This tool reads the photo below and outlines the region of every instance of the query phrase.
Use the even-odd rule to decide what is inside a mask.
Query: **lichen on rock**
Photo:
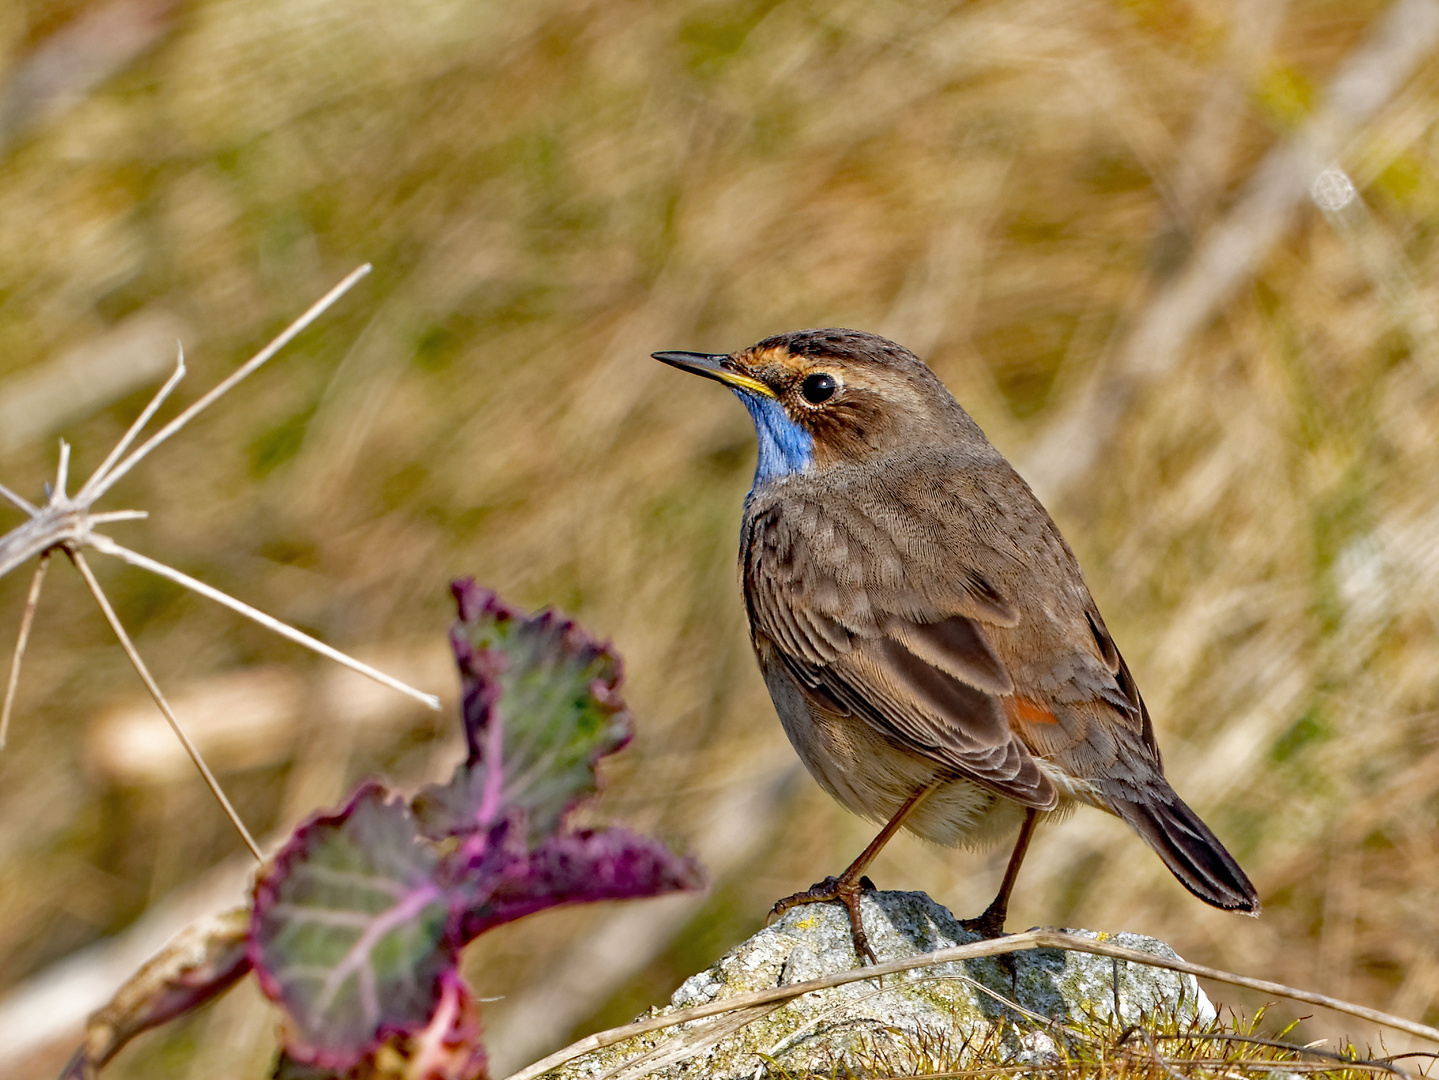
[[[1010,1064],[1053,1058],[1057,1048],[1051,1033],[1057,1024],[1133,1023],[1158,1015],[1185,1021],[1213,1022],[1216,1012],[1192,976],[1088,954],[1042,949],[915,969],[876,980],[859,981],[807,994],[744,1024],[722,1032],[723,1016],[650,1033],[577,1059],[553,1074],[568,1080],[626,1074],[626,1064],[640,1066],[635,1073],[672,1080],[693,1077],[739,1080],[781,1071],[789,1074],[863,1072],[865,1059],[936,1039],[1000,1050]],[[734,995],[812,980],[857,966],[847,916],[840,905],[829,903],[796,908],[722,957],[716,964],[684,981],[661,1014],[682,1010]],[[862,897],[863,916],[872,946],[881,962],[977,941],[953,915],[922,892],[869,892]],[[1162,942],[1135,934],[1070,931],[1172,959],[1176,954]]]

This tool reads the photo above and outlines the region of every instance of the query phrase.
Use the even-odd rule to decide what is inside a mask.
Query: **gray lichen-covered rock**
[[[863,1075],[865,1061],[888,1052],[892,1058],[917,1045],[1001,1045],[1009,1061],[1050,1059],[1056,1050],[1045,1021],[1090,1023],[1115,1018],[1124,1025],[1156,1013],[1211,1022],[1215,1012],[1193,977],[1098,956],[1045,949],[918,969],[886,977],[881,987],[871,979],[807,994],[759,1017],[705,1020],[655,1032],[580,1058],[555,1073],[567,1080],[629,1074],[663,1077],[750,1078],[770,1072],[834,1074],[837,1065]],[[686,980],[663,1013],[690,1008],[733,995],[806,981],[857,967],[847,916],[840,905],[829,903],[798,907],[723,957],[714,966]],[[863,914],[872,947],[882,962],[979,940],[946,910],[922,893],[876,892],[863,895]],[[1072,931],[1166,957],[1176,956],[1163,942],[1129,933],[1109,935]]]

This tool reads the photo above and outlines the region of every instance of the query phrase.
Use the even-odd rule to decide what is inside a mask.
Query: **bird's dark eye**
[[[806,401],[812,404],[818,405],[829,399],[836,391],[839,385],[837,380],[828,373],[821,372],[807,376],[801,384],[801,392]]]

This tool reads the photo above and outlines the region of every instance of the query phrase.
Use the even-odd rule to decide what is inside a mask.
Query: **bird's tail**
[[[1261,906],[1257,892],[1243,870],[1206,825],[1171,789],[1166,786],[1146,793],[1151,796],[1141,803],[1110,797],[1110,805],[1158,854],[1178,880],[1197,897],[1216,907],[1257,915]]]

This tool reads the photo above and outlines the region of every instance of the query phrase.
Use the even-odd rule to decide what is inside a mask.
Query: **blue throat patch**
[[[736,388],[732,388],[748,410],[754,423],[758,440],[758,455],[754,487],[766,481],[804,470],[813,462],[813,440],[810,433],[790,419],[779,400]]]

